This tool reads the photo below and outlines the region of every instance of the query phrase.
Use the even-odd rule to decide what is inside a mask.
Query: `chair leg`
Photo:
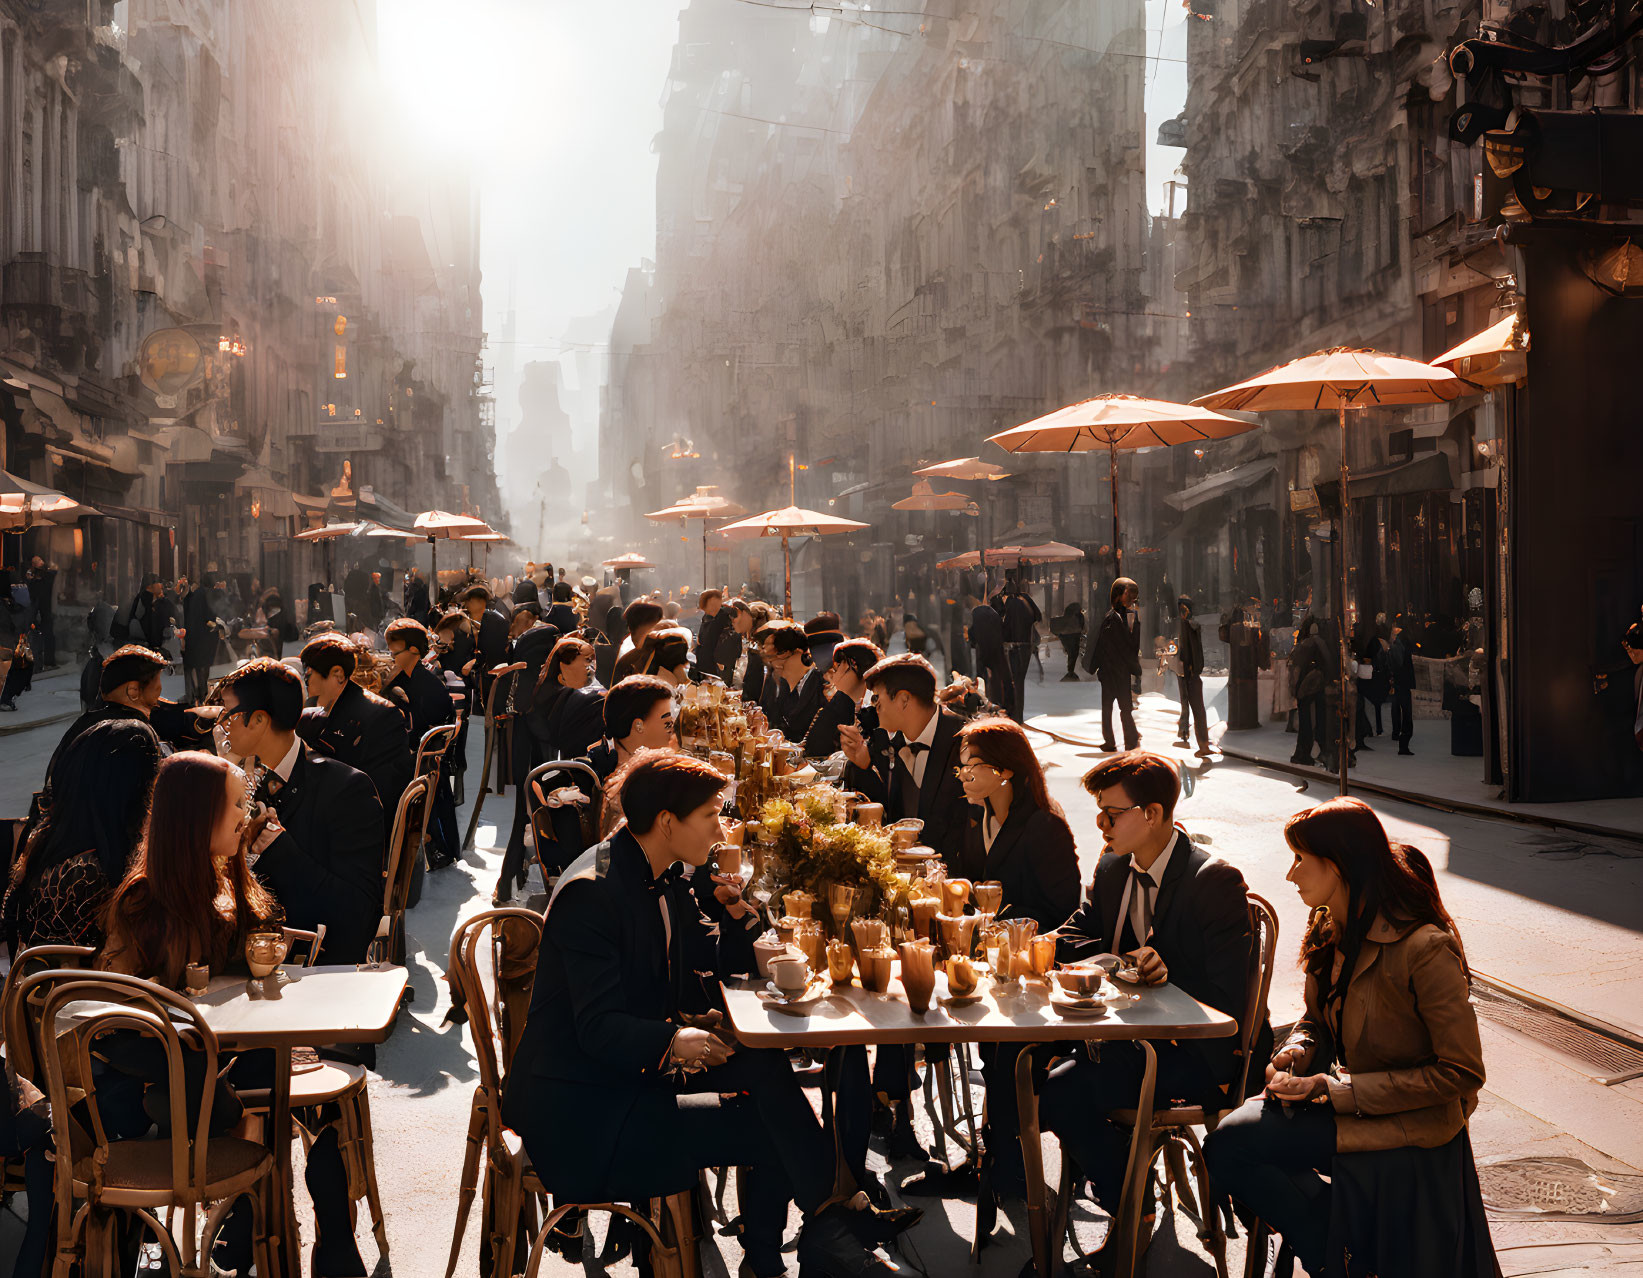
[[[1165,1133],[1162,1143],[1164,1162],[1170,1184],[1174,1187],[1176,1199],[1190,1219],[1199,1226],[1201,1233],[1203,1226],[1203,1211],[1207,1211],[1207,1207],[1201,1211],[1188,1176],[1187,1161],[1184,1155],[1181,1139],[1176,1133]]]
[[[1184,1133],[1186,1144],[1186,1157],[1196,1179],[1202,1210],[1199,1221],[1198,1238],[1209,1251],[1216,1265],[1217,1278],[1228,1278],[1226,1253],[1227,1235],[1222,1226],[1223,1203],[1216,1195],[1197,1135],[1190,1127]]]
[[[480,1094],[477,1088],[471,1106],[469,1127],[459,1188],[456,1217],[445,1278],[453,1278],[459,1259],[463,1237],[477,1187],[479,1162],[484,1143],[485,1123],[485,1112]]]
[[[1269,1247],[1270,1230],[1263,1220],[1256,1218],[1250,1221],[1246,1230],[1247,1240],[1244,1278],[1264,1278]]]
[[[692,1190],[680,1194],[670,1195],[662,1200],[663,1238],[674,1253],[680,1278],[700,1278],[701,1272],[694,1195]]]
[[[543,1253],[548,1239],[552,1231],[562,1219],[576,1209],[576,1204],[557,1205],[545,1218],[530,1252],[523,1278],[538,1278]]]
[[[492,1264],[493,1278],[511,1278],[514,1253],[518,1238],[521,1205],[522,1174],[516,1158],[511,1166],[497,1166],[493,1161],[493,1175]]]
[[[381,1257],[390,1254],[383,1209],[375,1171],[372,1123],[368,1098],[368,1083],[362,1083],[356,1101],[355,1123],[360,1146],[366,1200],[371,1214],[373,1232]]]

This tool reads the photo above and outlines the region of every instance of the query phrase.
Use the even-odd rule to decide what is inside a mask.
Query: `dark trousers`
[[[880,1045],[876,1049],[870,1074],[865,1047],[853,1046],[844,1048],[836,1082],[835,1126],[844,1160],[859,1184],[866,1183],[865,1161],[871,1126],[875,1093],[882,1093],[891,1102],[910,1100],[913,1082],[912,1049],[902,1045]]]
[[[735,1166],[747,1169],[740,1181],[745,1253],[755,1273],[782,1273],[781,1247],[789,1200],[808,1216],[819,1210],[831,1193],[836,1164],[831,1140],[819,1124],[783,1052],[742,1048],[724,1065],[686,1077],[687,1096],[656,1092],[634,1107],[616,1140],[611,1163],[613,1182],[608,1196],[620,1202],[688,1188],[702,1167]],[[564,1152],[536,1149],[533,1159],[552,1159]],[[522,1132],[528,1150],[532,1143],[529,1132]]]
[[[1321,744],[1324,737],[1324,726],[1322,722],[1325,700],[1322,693],[1299,699],[1297,705],[1297,728],[1298,738],[1292,761],[1301,762],[1311,762],[1315,745]]]
[[[1132,695],[1129,675],[1101,676],[1101,698],[1102,706],[1103,748],[1115,749],[1112,718],[1112,712],[1115,701],[1119,708],[1124,737],[1124,748],[1128,750],[1138,748],[1141,739],[1135,722],[1132,705]]]
[[[1256,1096],[1245,1103],[1204,1140],[1205,1157],[1215,1184],[1285,1239],[1308,1274],[1324,1274],[1328,1239],[1330,1186],[1319,1173],[1329,1169],[1336,1150],[1336,1125],[1332,1108],[1326,1105],[1285,1105]]]
[[[1412,691],[1400,689],[1393,692],[1391,696],[1392,735],[1402,747],[1406,747],[1411,739],[1413,730],[1412,711]]]
[[[430,836],[436,849],[444,855],[454,860],[459,856],[461,843],[456,810],[450,777],[442,771],[439,784],[435,794],[433,808],[430,814]]]
[[[1062,636],[1061,641],[1066,659],[1066,671],[1065,680],[1077,680],[1075,666],[1082,636]]]
[[[1019,721],[1024,720],[1025,710],[1025,685],[1026,677],[1034,652],[1034,645],[1030,643],[1014,642],[1006,644],[1008,660],[1014,686],[1015,717]]]
[[[1359,680],[1357,684],[1357,691],[1354,732],[1356,745],[1361,747],[1369,736],[1373,735],[1373,729],[1367,712],[1369,703],[1365,692],[1369,685],[1367,681]]]
[[[1144,1056],[1139,1044],[1117,1042],[1102,1044],[1095,1056],[1081,1054],[1054,1066],[1040,1089],[1040,1127],[1059,1136],[1082,1172],[1092,1183],[1097,1201],[1107,1212],[1116,1214],[1120,1202],[1131,1131],[1108,1120],[1110,1112],[1136,1106],[1144,1069]],[[1160,1109],[1170,1102],[1198,1104],[1220,1095],[1202,1058],[1185,1048],[1162,1043],[1156,1045],[1157,1063],[1155,1098]]]
[[[1189,724],[1196,716],[1196,739],[1200,748],[1208,749],[1207,718],[1204,702],[1202,677],[1198,674],[1182,674],[1178,679],[1181,708],[1178,730],[1178,738],[1187,739]]]
[[[515,788],[515,808],[498,884],[504,895],[511,896],[516,877],[525,866],[525,835],[529,813],[526,779],[532,767],[538,762],[534,739],[523,720],[515,717],[511,747],[512,782]]]
[[[210,693],[210,666],[189,665],[185,667],[186,684],[190,701],[196,705],[204,705]]]

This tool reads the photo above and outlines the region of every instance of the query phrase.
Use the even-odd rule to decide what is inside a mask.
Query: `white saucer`
[[[802,990],[790,994],[782,990],[772,981],[767,981],[765,991],[759,993],[760,998],[780,1006],[793,1007],[812,1002],[823,996],[828,990],[831,983],[825,972],[813,976]]]

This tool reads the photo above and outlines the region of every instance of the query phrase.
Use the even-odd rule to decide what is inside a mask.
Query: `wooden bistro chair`
[[[123,1214],[139,1220],[158,1243],[170,1274],[203,1278],[208,1267],[201,1256],[240,1197],[249,1198],[257,1270],[272,1273],[275,1260],[264,1211],[273,1189],[273,1156],[262,1143],[209,1132],[219,1061],[218,1039],[191,1002],[154,983],[112,973],[48,970],[25,977],[18,998],[26,1007],[36,991],[44,994],[39,1022],[56,1145],[54,1188],[59,1225],[53,1278],[66,1278],[78,1267],[87,1278],[110,1278],[117,1273],[115,1216]],[[71,1080],[91,1079],[93,1050],[100,1039],[115,1034],[134,1034],[157,1043],[165,1062],[171,1136],[157,1139],[110,1140],[94,1087],[77,1092],[88,1121],[84,1128],[71,1115]],[[188,1051],[201,1054],[203,1067],[195,1083],[197,1118],[189,1122],[190,1087],[184,1065]],[[181,1234],[173,1233],[172,1216],[182,1211]]]
[[[453,939],[448,973],[454,1001],[460,1000],[466,1011],[479,1074],[473,1101],[455,1224],[446,1278],[456,1272],[467,1218],[478,1185],[481,1153],[486,1161],[480,1220],[489,1240],[491,1278],[510,1278],[519,1245],[520,1220],[528,1209],[534,1220],[538,1204],[546,1204],[547,1194],[516,1133],[504,1126],[501,1104],[514,1049],[524,1025],[543,927],[542,914],[509,906],[486,911],[460,924]],[[574,1211],[605,1211],[627,1218],[645,1232],[651,1245],[652,1272],[659,1278],[700,1278],[691,1192],[654,1202],[647,1214],[617,1203],[558,1203],[548,1210],[531,1250],[526,1274],[535,1278],[549,1235],[564,1217]]]
[[[1242,1105],[1246,1095],[1256,1037],[1266,1016],[1279,928],[1277,913],[1263,897],[1249,893],[1253,943],[1249,993],[1239,1027],[1241,1069],[1222,1110],[1192,1106],[1151,1110],[1147,1122],[1150,1140],[1132,1143],[1130,1184],[1142,1183],[1134,1160],[1139,1159],[1150,1177],[1152,1163],[1163,1154],[1166,1189],[1172,1185],[1183,1211],[1197,1227],[1197,1237],[1212,1254],[1218,1278],[1228,1278],[1226,1243],[1235,1228],[1230,1203],[1212,1190],[1197,1127],[1212,1131]],[[1051,1238],[1058,1241],[1065,1236],[1073,1241],[1067,1217],[1072,1191],[1071,1159],[1063,1148]],[[1128,1246],[1121,1254],[1137,1257],[1141,1202],[1130,1202],[1112,1226],[1117,1244]],[[1112,1121],[1134,1128],[1141,1116],[1134,1109],[1113,1112]],[[1197,1187],[1196,1201],[1188,1175],[1189,1166]]]
[[[433,775],[436,785],[439,776],[443,774],[446,756],[460,732],[461,722],[459,717],[455,722],[430,728],[421,739],[416,758],[414,776]]]
[[[601,790],[598,774],[589,763],[579,759],[559,759],[542,763],[531,770],[526,781],[527,811],[535,845],[535,851],[546,885],[551,889],[555,876],[597,841],[599,802]],[[565,809],[548,806],[547,798],[553,791],[568,786],[579,789],[589,802],[572,807],[572,821],[555,820]]]
[[[377,933],[369,946],[371,962],[403,965],[405,960],[404,917],[408,903],[413,873],[422,849],[431,812],[432,776],[422,775],[413,778],[401,795],[397,805],[390,839],[388,862],[385,868],[382,914]]]

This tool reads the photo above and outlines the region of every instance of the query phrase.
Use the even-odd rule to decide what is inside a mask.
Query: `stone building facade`
[[[7,471],[69,495],[98,513],[55,525],[40,521],[3,540],[8,570],[37,552],[59,565],[60,613],[98,597],[124,603],[143,574],[228,573],[243,596],[256,583],[302,599],[323,573],[321,552],[290,537],[312,520],[374,514],[394,521],[430,506],[498,513],[479,359],[483,338],[476,201],[462,177],[429,181],[382,153],[372,4],[340,8],[315,0],[98,0],[76,5],[0,2],[0,409]]]

